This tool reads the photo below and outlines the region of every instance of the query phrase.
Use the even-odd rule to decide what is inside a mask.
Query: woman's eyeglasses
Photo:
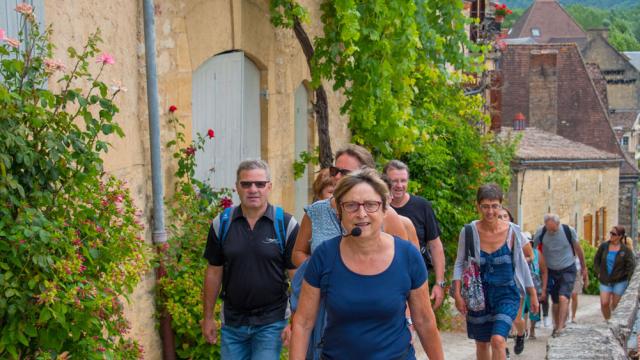
[[[341,203],[341,206],[344,211],[349,213],[353,213],[359,210],[361,205],[367,213],[373,213],[379,210],[382,203],[381,201],[366,201],[361,203],[353,201],[350,201]]]
[[[334,166],[330,166],[329,171],[329,172],[331,176],[335,176],[339,173],[345,176],[352,172],[352,171],[347,169],[341,168]]]

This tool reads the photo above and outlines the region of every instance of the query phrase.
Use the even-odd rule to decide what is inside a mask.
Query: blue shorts
[[[623,281],[621,282],[614,283],[608,284],[600,283],[599,288],[601,293],[603,292],[614,293],[615,295],[622,296],[624,293],[628,285],[628,281]]]

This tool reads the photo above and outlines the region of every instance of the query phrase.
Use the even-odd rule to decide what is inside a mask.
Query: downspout
[[[162,171],[160,139],[159,108],[156,61],[155,40],[155,25],[153,0],[143,0],[144,31],[148,109],[152,176],[153,208],[153,229],[152,240],[154,245],[159,245],[167,242],[167,235],[165,230],[163,202],[164,201]],[[167,311],[163,309],[160,321],[160,333],[162,340],[163,360],[175,360],[175,349],[174,338],[171,326],[171,318]],[[167,273],[161,261],[156,274],[157,279],[161,278]],[[165,249],[160,245],[157,249]]]

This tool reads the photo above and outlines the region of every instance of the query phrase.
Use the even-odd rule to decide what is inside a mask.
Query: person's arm
[[[443,246],[439,236],[428,242],[430,252],[435,274],[436,284],[433,285],[431,299],[434,300],[434,310],[440,307],[444,299],[444,289],[438,284],[445,281],[445,259]]]
[[[223,268],[222,266],[218,266],[208,265],[205,271],[204,287],[203,292],[203,312],[204,316],[200,326],[207,342],[214,345],[217,341],[217,324],[214,316],[215,310],[216,299],[219,294],[222,280]]]
[[[603,242],[598,248],[594,257],[593,264],[593,268],[595,272],[597,277],[599,277],[601,265],[601,260],[602,254],[604,250],[604,245],[607,242]]]
[[[635,257],[631,248],[628,248],[628,249],[625,255],[626,264],[626,268],[627,280],[630,280],[634,272],[636,263],[635,262]]]
[[[541,299],[544,300],[546,299],[548,279],[548,267],[547,269],[545,258],[542,251],[538,251],[538,260],[541,279],[542,283],[541,285],[542,289],[541,294]]]
[[[425,280],[424,284],[416,289],[410,291],[408,301],[412,316],[413,324],[424,350],[425,350],[429,359],[444,359],[442,344],[435,317],[429,301],[428,284]]]
[[[391,235],[399,237],[399,238],[409,240],[409,238],[404,226],[399,216],[395,210],[389,206],[385,213],[383,220],[383,231]],[[419,245],[415,244],[419,249]]]
[[[310,242],[312,234],[311,221],[309,217],[305,214],[302,219],[301,223],[299,227],[291,259],[294,266],[298,267],[310,256],[311,250]]]
[[[579,259],[581,266],[581,274],[583,278],[583,279],[586,283],[588,280],[588,269],[586,265],[584,257],[584,253],[581,246],[577,240],[573,242],[573,244],[575,252]]]
[[[310,335],[315,323],[320,300],[320,289],[314,287],[303,281],[302,289],[300,298],[295,316],[293,320],[290,351],[289,356],[289,360],[304,360],[306,356]]]
[[[523,253],[526,261],[527,263],[531,263],[532,262],[534,258],[533,249],[531,243],[532,242],[527,242],[522,248]]]
[[[458,310],[461,314],[466,315],[466,304],[463,299],[461,295],[461,279],[463,271],[466,254],[465,253],[465,238],[464,229],[460,232],[458,244],[457,255],[456,260],[454,264],[454,272],[453,277],[452,286],[454,290],[454,295],[455,305]]]

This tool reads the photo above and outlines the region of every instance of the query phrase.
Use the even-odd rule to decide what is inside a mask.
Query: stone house
[[[206,154],[197,157],[199,177],[206,178],[209,168],[215,168],[211,181],[215,187],[231,187],[234,182],[236,165],[243,158],[263,158],[272,166],[273,188],[272,201],[283,205],[287,211],[294,212],[309,201],[308,185],[311,180],[311,172],[298,182],[294,181],[292,164],[299,151],[313,149],[317,144],[312,106],[315,101],[308,85],[310,78],[307,62],[299,43],[291,30],[277,29],[270,23],[269,2],[264,0],[155,0],[155,26],[157,57],[157,74],[160,100],[163,173],[166,194],[172,193],[172,175],[176,167],[164,145],[174,137],[174,131],[166,122],[169,106],[174,105],[178,108],[175,114],[186,127],[188,142],[197,132],[204,133],[210,128],[215,130],[215,140],[207,143]],[[103,41],[100,48],[114,56],[117,63],[104,69],[103,78],[108,84],[113,80],[121,81],[128,91],[115,99],[120,111],[118,118],[126,135],[124,139],[108,137],[113,146],[104,160],[105,170],[128,182],[137,206],[143,210],[146,222],[150,225],[152,201],[151,175],[142,2],[127,0],[26,0],[35,6],[37,19],[53,29],[51,42],[57,46],[55,57],[70,65],[64,49],[70,46],[80,48],[90,33],[100,28]],[[144,346],[146,359],[160,359],[161,348],[154,315],[154,277],[151,273],[137,288],[126,311],[132,322],[131,334]],[[328,91],[331,142],[334,149],[349,140],[346,119],[338,113],[342,100],[340,93]],[[0,28],[7,30],[7,36],[17,36],[17,18],[13,8],[23,0],[6,0],[0,7]],[[312,38],[320,33],[319,0],[301,0],[301,4],[310,11],[310,22],[304,28]],[[146,238],[151,242],[151,231],[147,230]],[[48,86],[55,88],[55,81]]]
[[[618,223],[626,227],[632,235],[637,233],[637,183],[640,173],[634,160],[621,149],[609,119],[607,110],[583,60],[577,45],[573,44],[550,44],[508,45],[504,52],[500,61],[501,82],[501,116],[497,118],[501,125],[511,127],[516,114],[521,113],[526,117],[526,126],[535,128],[614,155],[623,160],[620,164],[617,191],[617,210],[607,208],[607,224]],[[577,224],[580,233],[589,238],[585,232],[584,221],[574,219],[576,214],[583,218],[595,215],[600,208],[591,208],[590,210],[576,211],[570,216],[566,213],[562,220],[568,223]],[[528,182],[535,188],[546,187],[549,181],[561,188],[571,188],[570,184],[561,184],[557,182],[566,181],[572,183],[575,179],[563,176],[557,179],[552,178],[546,182]],[[556,202],[549,207],[538,210],[542,213],[549,211],[560,212],[561,208]],[[584,159],[576,159],[573,166],[577,169],[583,169]],[[591,237],[597,241],[600,235],[593,233]],[[570,163],[563,158],[566,167]],[[574,206],[585,210],[586,206]],[[595,225],[590,228],[595,231]],[[607,176],[613,175],[608,171]],[[584,155],[591,159],[590,155]]]
[[[533,233],[542,222],[544,214],[552,211],[558,213],[562,221],[576,228],[580,237],[595,244],[605,238],[608,231],[618,217],[619,170],[622,158],[618,155],[598,149],[534,127],[530,127],[519,130],[503,127],[500,136],[504,138],[520,138],[520,143],[512,166],[514,174],[507,198],[508,206],[524,230]]]

